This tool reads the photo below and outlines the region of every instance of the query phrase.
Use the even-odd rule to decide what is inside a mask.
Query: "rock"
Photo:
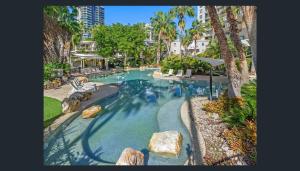
[[[176,131],[166,131],[164,132],[154,133],[151,138],[148,147],[149,147],[149,151],[159,154],[165,157],[174,156],[178,156],[180,152],[182,145],[182,134]]]
[[[77,99],[81,101],[89,100],[91,98],[92,94],[92,92],[76,92],[72,94],[68,97],[72,99]]]
[[[135,150],[131,148],[125,148],[122,153],[116,164],[117,165],[144,165],[144,154],[139,151]]]
[[[87,83],[88,82],[88,78],[83,76],[78,76],[80,77],[75,77],[77,78],[79,82],[83,83]]]
[[[76,99],[66,98],[62,101],[62,112],[65,113],[73,112],[78,110],[80,106],[80,100]]]
[[[86,119],[87,118],[91,118],[95,117],[97,113],[101,110],[101,106],[97,105],[95,106],[93,106],[86,109],[82,112],[82,118]]]
[[[162,73],[158,71],[154,71],[153,74],[154,79],[155,78],[159,78],[162,77]]]

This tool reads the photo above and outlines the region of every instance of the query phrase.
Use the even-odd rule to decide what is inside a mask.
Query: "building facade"
[[[91,28],[95,25],[104,25],[104,7],[102,6],[81,6],[79,7],[78,8],[78,13],[77,20],[83,23],[83,24],[86,29],[90,29]],[[90,33],[83,33],[83,38],[88,38],[91,36]]]

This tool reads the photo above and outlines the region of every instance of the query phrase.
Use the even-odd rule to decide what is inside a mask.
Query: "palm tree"
[[[174,32],[174,26],[175,24],[172,19],[173,19],[172,16],[167,13],[164,13],[160,11],[158,12],[156,12],[154,17],[151,17],[151,24],[154,29],[154,33],[158,36],[157,43],[158,41],[157,52],[157,64],[161,63],[160,62],[161,54],[161,41],[167,37],[168,37],[170,31]],[[174,34],[173,32],[172,34]]]
[[[192,6],[175,6],[177,7],[173,7],[170,11],[170,13],[174,18],[175,16],[178,20],[178,25],[181,35],[181,37],[183,33],[185,28],[186,23],[185,21],[185,17],[186,15],[190,17],[194,17],[195,14],[194,9]],[[181,47],[180,43],[182,42],[180,41],[179,40],[180,44],[179,42],[179,47]],[[180,56],[181,54],[181,49],[180,51]]]
[[[228,97],[230,98],[234,98],[241,97],[241,91],[240,74],[238,70],[237,69],[234,57],[231,52],[228,43],[227,38],[221,24],[215,7],[213,6],[207,6],[208,13],[210,17],[211,23],[219,43],[220,47],[221,55],[224,59],[228,76],[228,81],[229,79],[228,86]]]
[[[194,55],[196,55],[196,50],[197,40],[201,40],[200,39],[203,34],[205,30],[203,25],[197,20],[195,20],[194,22],[193,20],[192,27],[189,31],[191,35],[193,40],[194,40],[195,47],[194,48]]]
[[[249,75],[247,62],[245,53],[240,38],[238,34],[238,30],[237,21],[232,9],[231,6],[226,7],[227,19],[230,25],[230,36],[239,57],[240,63],[239,61],[241,76],[241,84],[247,83],[249,80]]]
[[[256,58],[257,60],[256,47],[257,42],[256,37],[257,28],[256,19],[257,16],[256,11],[256,6],[242,6],[243,20],[245,23],[247,29],[249,40],[249,42],[251,47],[253,62],[256,70],[257,69],[257,65]]]
[[[66,51],[70,51],[71,47],[72,35],[78,32],[80,29],[79,23],[75,19],[77,12],[76,7],[71,6],[65,7],[67,6],[46,6],[43,11],[44,15],[44,33],[43,31],[44,36],[43,40],[44,44],[44,62],[54,61],[53,59],[57,58],[59,62],[65,62],[64,53]]]
[[[169,27],[167,27],[167,32],[165,33],[164,34],[163,38],[167,47],[167,50],[169,57],[171,52],[170,49],[172,41],[176,40],[177,33],[176,29],[176,25],[173,21],[172,24],[169,25]]]
[[[182,45],[184,49],[184,55],[187,55],[187,52],[186,51],[188,47],[192,42],[193,41],[193,37],[192,36],[188,30],[187,31],[186,29],[185,34],[182,38]]]

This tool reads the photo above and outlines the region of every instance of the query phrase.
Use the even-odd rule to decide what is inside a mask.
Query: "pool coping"
[[[191,139],[192,149],[193,153],[185,163],[184,165],[199,165],[195,163],[200,162],[195,160],[197,159],[197,158],[202,160],[202,164],[204,160],[203,160],[206,153],[206,148],[204,139],[201,132],[202,131],[196,130],[197,134],[197,138],[195,140],[195,137],[192,132],[192,128],[191,128],[193,123],[192,122],[190,114],[191,110],[188,104],[188,101],[186,100],[182,103],[180,111],[181,115],[181,119],[183,123],[187,129],[189,133]],[[194,141],[198,141],[200,144],[199,143],[200,149],[200,153],[202,154],[195,153],[195,145]],[[189,164],[189,161],[192,161],[191,164]]]
[[[91,106],[97,101],[102,99],[111,97],[117,95],[119,92],[119,88],[117,85],[117,89],[116,91],[104,96],[98,97],[96,96],[95,98],[85,101],[82,102],[81,104],[82,104],[78,110],[74,112],[70,112],[62,115],[58,118],[50,125],[48,127],[44,128],[43,132],[44,138],[43,136],[44,142],[44,143],[50,138],[56,135],[59,131],[67,126],[76,118],[81,114],[83,110]]]

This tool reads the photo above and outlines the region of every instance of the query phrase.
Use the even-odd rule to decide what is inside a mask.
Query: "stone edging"
[[[46,142],[51,136],[55,135],[58,131],[59,130],[65,127],[70,123],[77,117],[78,117],[85,108],[89,107],[95,102],[101,99],[108,98],[118,94],[118,89],[117,91],[113,93],[106,96],[100,98],[96,98],[92,100],[87,101],[81,106],[80,107],[78,111],[68,113],[64,114],[55,120],[52,124],[45,128],[43,132],[44,134],[44,142]]]
[[[192,128],[192,123],[190,115],[190,110],[192,109],[189,109],[188,102],[185,100],[183,104],[181,106],[181,118],[185,126],[188,130],[192,143],[192,148],[194,149],[195,144],[194,141],[198,141],[200,144],[200,146],[201,154],[197,154],[200,155],[201,155],[202,162],[203,164],[203,159],[205,155],[206,151],[206,148],[204,139],[200,131],[199,130],[195,131],[197,132],[197,139],[194,139],[194,137],[192,133],[191,126]],[[191,157],[194,162],[193,161],[193,165],[195,165],[195,158],[197,158],[194,153],[191,153],[195,155],[192,155]],[[187,162],[184,164],[187,165]],[[200,156],[198,156],[199,159]]]

